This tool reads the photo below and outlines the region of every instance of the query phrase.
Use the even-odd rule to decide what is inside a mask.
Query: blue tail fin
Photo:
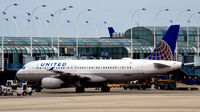
[[[108,29],[111,39],[113,36],[113,34],[115,31],[113,27],[108,27]]]
[[[150,60],[173,60],[175,48],[176,46],[176,41],[177,39],[180,26],[181,25],[171,25],[170,27],[162,39],[161,41],[160,39],[159,45],[155,48],[153,52],[148,58]]]

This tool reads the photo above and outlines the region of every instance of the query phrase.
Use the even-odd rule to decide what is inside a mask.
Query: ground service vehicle
[[[147,88],[151,88],[151,82],[149,80],[145,80],[141,81],[135,80],[137,81],[132,81],[129,83],[123,86],[124,90],[131,89],[129,90],[136,89],[141,90],[139,89],[145,90]]]
[[[176,82],[177,81],[171,80],[165,79],[167,80],[157,80],[155,83],[155,84],[154,88],[159,89],[167,90],[174,89],[175,89],[177,85]]]
[[[22,95],[24,96],[28,95],[26,94],[32,95],[32,88],[27,86],[27,83],[22,83],[18,86],[16,91],[18,96]]]
[[[17,86],[17,82],[16,84],[14,80],[7,80],[6,85],[8,87],[12,87],[12,89],[16,90]]]
[[[0,86],[0,95],[6,95],[4,96],[9,95],[13,95],[13,91],[14,92],[12,88],[13,87],[2,86],[4,85]]]

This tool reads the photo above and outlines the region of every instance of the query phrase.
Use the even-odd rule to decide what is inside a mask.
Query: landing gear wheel
[[[25,96],[26,96],[26,92],[23,92],[22,95]]]
[[[32,95],[32,91],[29,93],[27,94]]]
[[[85,92],[85,88],[83,87],[76,87],[76,93],[81,93]]]
[[[41,92],[42,88],[40,85],[38,88],[37,86],[35,91],[37,92]]]
[[[125,86],[123,86],[124,90],[125,90],[129,89]]]
[[[43,89],[39,83],[36,83],[35,88],[36,93],[37,92],[41,92],[42,88]]]
[[[106,86],[102,86],[101,91],[104,92],[110,92],[110,87]]]

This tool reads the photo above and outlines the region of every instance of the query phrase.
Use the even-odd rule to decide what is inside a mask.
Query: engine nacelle
[[[41,82],[43,87],[49,89],[56,89],[61,88],[61,86],[64,82],[60,79],[48,77],[47,78],[43,78]]]

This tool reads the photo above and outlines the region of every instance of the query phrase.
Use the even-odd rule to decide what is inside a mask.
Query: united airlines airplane
[[[136,60],[127,58],[126,59],[112,60],[42,60],[30,62],[24,65],[24,67],[17,72],[17,78],[22,80],[34,82],[40,82],[44,88],[53,89],[61,88],[66,87],[72,87],[72,86],[76,87],[76,92],[84,92],[86,87],[101,87],[101,92],[109,92],[110,88],[107,86],[107,82],[112,81],[130,81],[148,78],[159,74],[163,74],[181,68],[183,64],[177,61],[173,61],[175,48],[179,30],[180,25],[172,25],[168,30],[165,35],[159,43],[160,44],[156,47],[151,55],[145,59]]]

